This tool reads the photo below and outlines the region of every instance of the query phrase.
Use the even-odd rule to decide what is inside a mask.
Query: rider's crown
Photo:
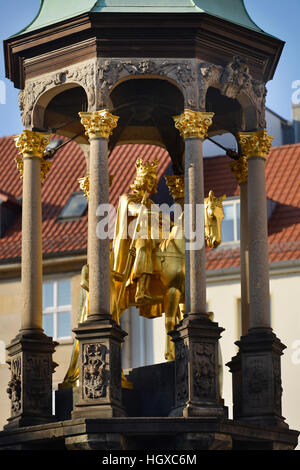
[[[138,158],[135,165],[136,167],[136,171],[137,177],[141,178],[142,177],[146,177],[152,176],[156,177],[157,171],[158,161],[156,158],[151,164],[148,160],[144,165],[142,158]]]

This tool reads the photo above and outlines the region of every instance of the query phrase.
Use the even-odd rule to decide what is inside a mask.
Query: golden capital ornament
[[[47,146],[50,142],[50,138],[51,134],[33,131],[25,129],[21,134],[15,137],[15,143],[22,157],[16,157],[15,160],[21,179],[23,178],[24,168],[24,158],[35,157],[40,158],[41,170],[41,182],[43,182],[52,165],[52,162],[44,158],[44,153]]]
[[[50,142],[50,138],[51,134],[33,131],[25,129],[21,134],[15,137],[15,144],[18,149],[20,154],[22,154],[23,158],[30,157],[38,157],[42,158],[44,156],[44,152],[47,146]]]
[[[179,130],[180,134],[184,139],[189,138],[199,138],[204,140],[206,138],[208,129],[211,126],[214,113],[194,111],[189,109],[185,109],[185,111],[180,115],[173,117],[175,123],[175,127]]]
[[[85,127],[86,135],[88,135],[89,139],[98,138],[103,138],[108,139],[111,134],[113,130],[117,125],[119,117],[111,114],[108,109],[103,109],[105,110],[90,112],[80,112],[79,115],[80,116],[82,125]]]
[[[239,143],[243,154],[246,158],[256,157],[260,157],[266,159],[270,151],[272,145],[273,137],[269,136],[268,135],[266,130],[261,130],[253,132],[238,132]]]
[[[234,174],[239,184],[248,182],[248,161],[246,157],[244,156],[240,156],[240,158],[231,162],[230,161],[230,166],[231,170]]]
[[[167,184],[171,197],[172,196],[174,200],[184,198],[184,176],[185,175],[182,174],[178,175],[165,175],[166,184]]]

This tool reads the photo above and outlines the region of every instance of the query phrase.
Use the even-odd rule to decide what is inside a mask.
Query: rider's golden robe
[[[147,199],[146,205],[141,206],[142,194],[131,193],[122,195],[119,202],[115,227],[114,239],[111,253],[113,272],[122,276],[125,268],[132,239],[131,236],[138,213],[142,209],[143,211],[135,245],[136,255],[130,271],[130,275],[127,281],[125,293],[121,305],[121,310],[124,310],[134,303],[133,300],[136,289],[136,281],[144,274],[151,276],[152,280],[156,278],[153,269],[152,255],[156,245],[160,241],[155,237],[157,236],[156,229],[161,226],[160,220],[153,228],[153,223],[155,217],[159,217],[159,208],[151,199]],[[163,303],[151,305],[138,305],[140,315],[150,318],[161,316],[163,312]]]

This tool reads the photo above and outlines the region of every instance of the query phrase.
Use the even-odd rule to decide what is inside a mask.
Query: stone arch
[[[184,97],[182,92],[177,85],[161,76],[150,76],[146,74],[120,79],[111,89],[109,94],[110,108],[111,112],[119,117],[118,126],[116,130],[111,137],[109,143],[109,149],[111,150],[117,145],[133,143],[138,144],[144,144],[157,145],[165,148],[168,152],[172,160],[174,170],[178,172],[182,165],[182,160],[184,149],[184,143],[175,127],[173,116],[183,113],[184,107]]]
[[[114,88],[124,81],[132,79],[156,79],[165,80],[178,88],[184,97],[184,108],[196,108],[197,104],[196,67],[195,61],[190,59],[183,60],[151,59],[109,59],[99,61],[97,81],[100,84],[98,98],[98,108],[109,106],[109,97]]]
[[[96,66],[94,61],[83,63],[69,69],[62,69],[54,73],[43,76],[34,80],[27,81],[24,89],[19,92],[19,100],[23,125],[27,128],[31,128],[35,127],[40,128],[43,120],[43,114],[41,110],[52,99],[64,90],[75,87],[82,87],[86,93],[87,99],[87,108],[94,108],[96,98],[95,71]],[[82,112],[82,109],[77,110]]]
[[[265,107],[266,87],[264,82],[252,79],[246,59],[242,57],[234,57],[233,60],[223,67],[208,63],[199,63],[199,77],[200,92],[199,101],[199,105],[200,109],[206,109],[207,93],[210,88],[215,88],[219,90],[221,95],[235,100],[239,103],[243,112],[239,130],[251,130],[265,128]]]

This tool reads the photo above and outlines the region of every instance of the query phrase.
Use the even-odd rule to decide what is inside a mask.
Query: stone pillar
[[[285,347],[272,331],[270,323],[269,277],[267,218],[265,176],[265,162],[271,146],[272,138],[268,136],[265,130],[254,132],[245,132],[239,133],[239,141],[242,152],[248,160],[248,181],[249,247],[250,327],[247,333],[236,343],[239,347],[239,352],[228,364],[233,375],[233,415],[235,419],[247,421],[266,426],[287,426],[281,413],[281,400],[282,394],[280,357]]]
[[[250,325],[249,274],[249,246],[248,233],[249,229],[248,220],[248,162],[246,156],[241,156],[239,159],[230,163],[230,167],[236,178],[240,186],[240,261],[241,283],[241,332],[247,332]]]
[[[188,313],[206,313],[206,281],[205,258],[204,227],[204,188],[203,165],[203,154],[202,149],[203,141],[207,135],[207,131],[212,122],[213,113],[199,112],[186,109],[183,114],[174,118],[175,124],[185,142],[185,188],[184,192],[185,212],[185,234],[197,232],[197,237],[194,242],[191,242],[191,249],[186,249],[185,260],[185,283],[186,287],[185,300],[185,311]]]
[[[185,235],[187,231],[187,222],[193,231],[197,231],[197,243],[187,249],[186,244],[185,273],[185,297],[186,301],[185,310],[186,314],[182,322],[170,333],[175,344],[175,406],[169,415],[174,416],[195,416],[222,418],[227,415],[220,396],[220,388],[218,372],[218,341],[223,330],[218,324],[211,321],[206,311],[206,279],[204,233],[204,196],[202,144],[212,120],[213,113],[198,112],[186,109],[183,114],[174,118],[176,127],[180,132],[185,141],[185,205],[185,211],[190,210],[185,216]]]
[[[19,427],[43,423],[52,420],[52,376],[53,370],[52,355],[55,345],[44,333],[42,327],[42,218],[41,195],[41,183],[50,167],[50,163],[43,159],[44,151],[50,140],[49,134],[24,130],[15,140],[20,153],[23,158],[19,157],[16,160],[23,182],[22,215],[22,264],[21,273],[22,295],[21,328],[18,335],[7,347],[12,377],[7,390],[11,400],[11,417],[6,427]]]
[[[248,208],[249,260],[250,290],[250,328],[270,328],[269,274],[268,247],[267,208],[265,176],[265,161],[271,146],[272,138],[266,135],[266,131],[257,131],[259,132],[239,133],[240,144],[242,152],[246,157],[248,161]]]
[[[81,121],[85,128],[90,141],[90,163],[88,179],[85,181],[89,199],[88,218],[88,252],[89,274],[89,310],[87,319],[84,323],[80,323],[74,331],[79,342],[79,399],[72,414],[73,418],[82,417],[106,417],[123,416],[125,413],[122,407],[121,398],[121,356],[120,347],[126,334],[112,319],[110,312],[110,273],[109,250],[109,237],[101,238],[97,232],[97,225],[99,221],[99,215],[98,208],[109,202],[108,145],[108,138],[117,124],[118,118],[105,109],[104,110],[88,113],[80,113]]]

